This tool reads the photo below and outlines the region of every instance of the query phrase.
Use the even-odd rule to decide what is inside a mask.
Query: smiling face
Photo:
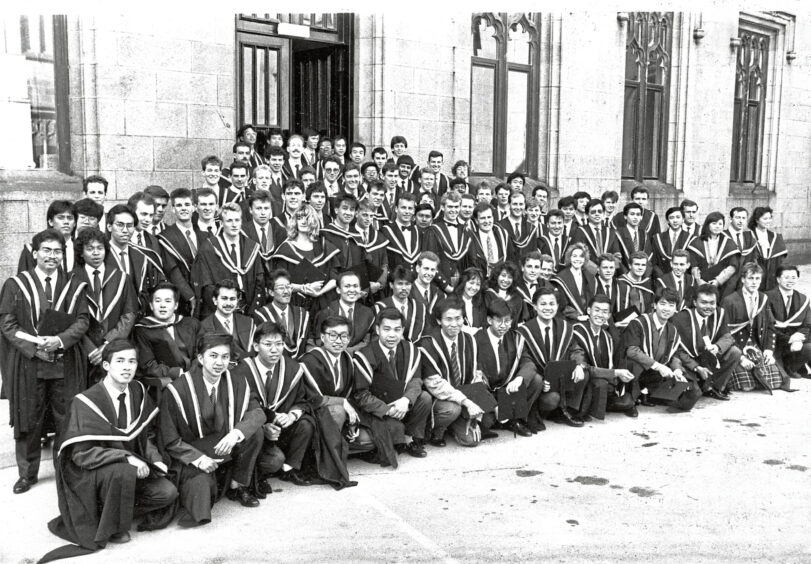
[[[514,220],[522,218],[524,214],[525,208],[525,197],[522,195],[514,195],[510,200],[510,214]]]
[[[204,182],[209,186],[217,186],[221,175],[221,169],[218,165],[214,164],[207,164],[203,172]]]
[[[293,160],[297,160],[301,157],[304,147],[301,139],[297,137],[289,138],[287,148],[288,153]]]
[[[469,220],[472,216],[475,206],[475,201],[469,198],[463,198],[460,204],[460,208],[459,217],[465,221]]]
[[[757,226],[761,228],[767,229],[771,229],[773,222],[773,218],[772,213],[766,211],[757,221]]]
[[[397,204],[396,211],[397,221],[405,225],[410,225],[414,215],[415,206],[413,201],[406,199],[400,199]]]
[[[239,235],[241,229],[242,221],[241,213],[230,210],[225,210],[221,213],[222,231],[225,236],[230,239],[236,239]]]
[[[570,258],[570,263],[572,268],[578,270],[582,268],[585,263],[585,255],[582,249],[573,249]]]
[[[711,315],[716,311],[717,301],[716,295],[699,293],[696,298],[695,302],[696,304],[696,308],[700,315],[707,317]]]
[[[791,269],[785,269],[777,279],[778,286],[785,292],[789,292],[793,291],[797,283],[799,278],[798,274],[795,270]]]
[[[430,286],[430,285],[437,273],[437,262],[429,259],[424,259],[419,262],[416,268],[416,272],[419,279],[423,286]]]
[[[559,216],[551,216],[548,220],[547,226],[549,231],[553,237],[558,237],[562,234],[564,226],[563,218]]]
[[[463,313],[461,309],[451,308],[443,313],[439,319],[439,325],[444,336],[450,340],[455,340],[461,330],[463,323]]]
[[[427,171],[422,173],[420,177],[421,181],[420,182],[422,191],[433,191],[435,183],[435,175]]]
[[[134,347],[113,353],[109,361],[102,361],[102,367],[107,373],[106,377],[114,384],[116,388],[123,390],[135,377],[137,366],[137,353]]]
[[[677,278],[681,278],[687,271],[689,267],[689,261],[687,257],[679,256],[674,256],[670,262],[672,270],[674,274]]]
[[[185,223],[191,220],[194,208],[191,198],[176,198],[173,203],[173,207],[174,213],[178,221]]]
[[[341,279],[336,289],[336,291],[340,297],[341,301],[347,304],[354,304],[361,296],[361,289],[360,280],[357,275],[344,275]]]
[[[339,175],[340,171],[340,166],[336,163],[330,161],[325,164],[324,168],[324,172],[325,180],[330,184],[334,183]]]
[[[479,212],[478,217],[478,224],[480,231],[487,233],[491,231],[493,227],[494,223],[493,211],[491,209],[487,209]]]
[[[604,213],[603,206],[599,204],[594,204],[589,210],[588,215],[588,219],[589,223],[593,226],[599,226],[602,222],[604,217]]]
[[[522,274],[525,281],[531,284],[535,284],[541,274],[541,260],[533,258],[526,259],[522,268]]]
[[[509,331],[512,325],[512,316],[496,317],[487,316],[487,322],[491,333],[499,339],[505,336]]]
[[[466,282],[463,291],[464,297],[472,298],[479,294],[481,288],[482,280],[477,276],[473,276]]]
[[[555,264],[551,261],[543,261],[541,265],[540,275],[542,279],[546,280],[546,281],[550,280],[553,275],[555,270]]]
[[[339,156],[344,156],[347,148],[346,141],[342,139],[337,139],[334,144],[334,153]]]
[[[271,290],[271,294],[274,304],[282,308],[286,307],[290,303],[292,295],[292,288],[290,280],[283,277],[278,277],[273,283]]]
[[[443,163],[443,157],[438,156],[430,158],[428,162],[429,168],[431,168],[437,175],[440,171]]]
[[[476,196],[477,200],[477,203],[490,203],[492,199],[492,190],[489,188],[479,188]]]
[[[33,254],[35,260],[38,268],[49,275],[55,272],[61,263],[64,255],[64,251],[61,242],[50,239],[41,242],[39,247]]]
[[[500,290],[508,290],[513,282],[513,277],[510,272],[505,269],[498,274],[497,281],[498,286]]]
[[[272,173],[278,174],[281,170],[283,166],[284,162],[284,155],[271,155],[269,159],[268,164],[271,169]]]
[[[403,337],[403,325],[402,320],[382,319],[378,327],[379,339],[384,346],[391,350],[396,349]]]
[[[684,221],[682,212],[680,211],[674,211],[667,217],[667,221],[668,225],[672,230],[677,231],[681,230],[683,226]]]
[[[654,311],[656,316],[660,322],[664,322],[670,319],[675,313],[677,308],[677,304],[663,299],[654,304]]]
[[[254,176],[255,181],[256,189],[261,190],[269,191],[271,183],[271,171],[263,168],[259,170],[255,171]]]
[[[171,289],[159,289],[153,293],[150,303],[152,311],[154,317],[161,321],[167,322],[173,319],[178,306],[175,294]]]
[[[457,220],[459,213],[460,203],[456,201],[447,200],[443,206],[443,213],[445,218],[448,222],[453,223]]]
[[[217,209],[217,199],[216,195],[211,194],[198,197],[197,210],[200,217],[204,222],[209,223],[213,220]]]
[[[637,279],[641,279],[644,275],[647,268],[648,261],[646,259],[636,258],[631,261],[631,272]]]
[[[86,193],[86,197],[103,206],[105,199],[106,195],[105,193],[104,184],[97,182],[90,182],[87,186]]]
[[[295,185],[291,185],[285,189],[283,197],[287,210],[292,212],[298,209],[302,203],[303,193],[299,187]]]
[[[399,143],[395,143],[392,147],[392,152],[395,157],[399,157],[403,155],[405,153],[406,149],[406,145],[401,142],[397,142]]]
[[[231,347],[227,345],[218,345],[208,349],[201,354],[197,355],[198,362],[203,366],[203,375],[210,380],[215,380],[221,376],[229,366],[231,355]]]
[[[254,129],[249,127],[244,130],[242,136],[242,140],[247,143],[253,146],[256,142],[257,138],[257,133]]]
[[[592,325],[596,327],[601,327],[607,324],[610,310],[609,304],[598,302],[587,308],[587,314]]]
[[[220,314],[226,317],[230,317],[234,312],[238,304],[238,292],[236,289],[226,288],[220,288],[219,292],[214,296],[213,300],[215,307]]]
[[[709,223],[709,233],[712,235],[719,235],[723,231],[724,227],[724,220],[720,218],[720,220]]]
[[[138,224],[137,228],[140,232],[152,224],[155,212],[155,206],[148,204],[143,201],[139,201],[136,205],[135,213],[138,219]]]
[[[613,278],[615,274],[616,270],[616,266],[614,261],[605,260],[600,262],[598,273],[600,279],[604,282],[610,282]]]
[[[558,307],[558,303],[555,294],[544,294],[539,296],[535,303],[535,309],[538,317],[547,322],[552,320],[557,313]]]
[[[361,178],[360,172],[356,169],[352,169],[345,172],[344,177],[345,185],[350,191],[355,192],[360,184]]]

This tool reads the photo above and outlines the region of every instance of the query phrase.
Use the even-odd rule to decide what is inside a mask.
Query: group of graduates
[[[540,433],[548,420],[578,428],[613,411],[637,418],[639,405],[663,405],[671,412],[689,411],[702,396],[726,402],[734,391],[789,389],[790,377],[809,376],[811,315],[808,298],[794,290],[800,271],[784,262],[787,252],[768,207],[709,213],[699,226],[696,203],[686,200],[660,218],[648,207],[649,192],[638,185],[620,211],[617,192],[564,196],[549,210],[549,188],[514,172],[502,183],[472,185],[466,161],[454,163],[451,178],[442,172],[443,154],[431,150],[426,167],[416,167],[403,137],[393,137],[390,151],[377,146],[367,162],[365,146],[308,132],[285,140],[274,131],[260,152],[255,127],[244,126],[227,169],[215,155],[202,159],[203,186],[195,189],[150,186],[105,211],[107,181],[98,175],[84,179],[85,199],[51,203],[46,225],[21,252],[19,273],[6,281],[0,299],[3,395],[9,399],[19,476],[13,491],[21,494],[37,483],[41,450],[52,437],[60,515],[48,527],[73,544],[48,553],[46,560],[84,553],[127,540],[135,517],[140,531],[165,527],[175,518],[187,528],[210,522],[212,504],[223,496],[251,508],[273,491],[272,476],[299,486],[328,484],[338,489],[356,484],[346,471],[349,456],[396,469],[399,455],[427,457],[426,445],[442,449],[450,437],[466,448],[497,437],[499,428],[524,438]]]

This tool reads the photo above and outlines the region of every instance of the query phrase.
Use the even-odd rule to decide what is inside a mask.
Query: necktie
[[[295,167],[295,175],[298,179],[299,176],[299,172],[301,167],[300,164],[296,164]]]
[[[599,254],[603,252],[603,244],[601,231],[599,228],[595,228],[594,231],[595,236],[596,250]]]
[[[400,310],[404,318],[406,317],[406,306],[404,305],[400,307]]]
[[[336,390],[335,390],[337,393],[340,387],[341,377],[340,362],[340,358],[333,363],[333,368],[336,379]]]
[[[187,229],[185,232],[186,238],[192,253],[192,257],[196,259],[197,249],[197,248],[191,236],[191,230]]]
[[[551,326],[546,326],[544,330],[544,342],[543,346],[544,350],[544,354],[547,362],[550,362],[551,358],[551,337],[550,332]]]
[[[788,315],[790,311],[791,307],[791,305],[792,295],[788,295],[790,296],[786,297],[785,306],[786,315]]]
[[[677,233],[672,230],[670,232],[671,252],[672,251],[676,249],[676,244],[678,237],[678,233]]]
[[[212,387],[210,394],[210,399],[214,408],[214,412],[215,416],[214,423],[215,429],[220,430],[224,423],[224,419],[223,412],[222,408],[217,400],[217,392],[216,387]]]
[[[516,238],[520,238],[521,236],[521,223],[519,222],[515,224],[515,230]]]
[[[736,235],[737,242],[739,250],[743,250],[743,248],[741,234],[739,231]]]
[[[680,298],[684,297],[683,296],[682,291],[682,282],[683,281],[679,280],[677,282],[677,290]]]
[[[751,320],[754,318],[756,309],[756,302],[753,295],[752,297],[751,294],[748,299],[749,305],[749,319]]]
[[[138,245],[143,247],[143,236],[142,232],[138,232]]]
[[[268,388],[271,394],[275,395],[275,391],[278,383],[278,364],[271,369],[267,373],[267,379],[269,384]]]
[[[461,372],[458,359],[457,352],[457,346],[455,342],[451,346],[451,360],[452,382],[451,382],[454,387],[458,387],[461,383]]]
[[[599,332],[594,340],[595,362],[596,366],[602,368],[606,368],[606,367],[602,360],[602,350],[600,340],[600,336]]]
[[[265,252],[267,251],[267,246],[268,242],[267,235],[267,227],[262,227],[261,230],[261,239],[260,243],[262,251]]]
[[[637,230],[632,231],[632,239],[634,252],[640,251],[639,250],[639,243],[638,239]]]
[[[53,289],[51,283],[51,276],[46,276],[45,279],[45,288],[44,288],[46,300],[48,303],[48,309],[50,309],[53,304]]]
[[[116,426],[120,429],[126,428],[128,424],[128,420],[126,406],[126,393],[121,393],[118,397],[118,408],[117,421]]]
[[[496,262],[495,259],[493,247],[492,242],[492,238],[488,235],[486,238],[487,244],[486,242],[487,250],[487,261],[489,264],[493,264]]]
[[[498,349],[499,373],[504,372],[508,362],[508,358],[507,354],[506,349],[503,342],[503,337],[498,340]]]
[[[708,335],[707,326],[707,318],[702,317],[701,320],[701,333],[702,337],[706,336]]]
[[[393,350],[390,350],[388,354],[388,361],[390,366],[394,371],[394,359],[395,355]]]
[[[94,300],[98,306],[100,302],[101,290],[101,286],[100,275],[99,270],[93,270],[93,290]]]
[[[232,333],[231,324],[229,320],[223,320],[223,324],[225,328],[228,333]]]
[[[426,289],[424,293],[424,297],[426,304],[430,304],[430,301],[429,290]]]
[[[289,336],[288,323],[286,313],[286,311],[282,311],[279,316],[281,325],[288,334]]]
[[[126,251],[121,251],[119,254],[122,268],[125,273],[129,274],[129,266],[127,258],[127,254]]]
[[[230,256],[234,264],[238,264],[237,263],[236,245],[232,243],[230,246]]]
[[[353,312],[354,308],[353,307],[349,307],[347,311],[347,320],[348,318],[351,322],[353,319]]]
[[[368,233],[367,231],[363,231],[362,234],[362,240],[364,244],[368,242]]]
[[[553,242],[553,257],[555,260],[556,265],[559,261],[560,255],[560,250],[559,239],[558,237],[554,237]]]

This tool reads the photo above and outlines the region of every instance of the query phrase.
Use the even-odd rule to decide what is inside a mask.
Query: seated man
[[[629,417],[637,417],[638,413],[632,394],[632,387],[630,383],[634,377],[628,369],[615,367],[614,358],[615,354],[614,341],[609,331],[607,323],[611,313],[610,299],[603,294],[597,294],[591,299],[587,309],[588,321],[579,322],[573,326],[574,339],[582,350],[582,354],[576,360],[589,374],[589,384],[578,416],[586,421],[593,417],[603,421],[606,411],[620,411]]]
[[[302,356],[301,363],[305,370],[307,381],[313,395],[323,397],[330,413],[338,429],[343,429],[347,421],[351,427],[358,425],[358,414],[349,402],[353,391],[354,379],[352,357],[346,350],[351,332],[349,320],[341,316],[330,316],[323,319],[318,330],[322,346],[312,349]]]
[[[328,316],[342,316],[350,321],[350,338],[347,350],[351,354],[369,344],[371,329],[374,323],[374,314],[371,309],[358,302],[361,297],[361,285],[359,276],[353,271],[344,271],[338,277],[336,289],[339,299],[331,303],[317,314],[314,323],[314,327],[319,327]]]
[[[672,252],[672,257],[670,260],[670,268],[668,272],[657,277],[655,285],[657,289],[664,288],[669,288],[674,290],[679,294],[680,300],[678,308],[680,310],[690,307],[694,300],[697,286],[696,282],[690,272],[690,256],[688,252],[683,249],[677,249]]]
[[[522,376],[517,374],[520,357],[520,352],[516,343],[516,336],[512,329],[512,312],[507,302],[497,297],[487,305],[487,328],[480,329],[474,336],[477,346],[477,368],[483,373],[489,389],[495,394],[513,394],[523,388],[527,399],[527,408],[535,403],[542,390],[543,382],[537,374]],[[533,435],[527,426],[525,418],[516,418],[508,420],[505,418],[501,423],[515,434],[526,437]],[[483,429],[482,438],[495,438],[496,434]],[[497,411],[495,417],[501,419]]]
[[[191,368],[192,361],[196,355],[196,344],[201,332],[199,320],[176,314],[179,296],[177,288],[168,282],[163,282],[153,289],[150,299],[152,315],[145,317],[134,325],[133,336],[139,355],[139,370],[141,382],[155,389],[155,396],[172,381]]]
[[[726,313],[728,326],[737,346],[743,353],[738,366],[734,369],[729,385],[733,390],[752,391],[758,386],[769,391],[779,388],[788,389],[790,385],[790,378],[781,374],[776,364],[774,353],[776,347],[775,324],[772,308],[768,307],[769,298],[759,290],[763,275],[763,268],[755,262],[749,262],[743,266],[741,273],[742,287],[722,300],[721,306]]]
[[[169,384],[167,393],[162,394],[160,414],[160,434],[163,449],[171,458],[171,471],[176,475],[182,508],[179,525],[186,527],[203,525],[211,522],[211,508],[223,493],[226,477],[231,475],[226,495],[246,507],[256,507],[260,503],[247,487],[253,477],[254,467],[262,445],[261,427],[266,419],[255,394],[244,378],[230,373],[228,368],[231,357],[231,336],[223,334],[207,334],[200,337],[197,343],[197,365]]]
[[[766,292],[771,306],[772,313],[775,319],[775,330],[776,340],[774,352],[774,356],[777,363],[790,377],[799,377],[802,371],[805,377],[811,377],[804,367],[811,361],[811,345],[808,341],[808,336],[811,329],[811,314],[808,297],[794,289],[799,277],[798,267],[785,264],[777,267],[776,273],[777,281],[777,287]]]
[[[200,322],[200,328],[203,333],[226,333],[231,335],[234,340],[232,344],[232,364],[236,364],[250,354],[255,328],[254,321],[249,317],[236,313],[238,306],[240,291],[236,283],[230,279],[225,279],[215,285],[213,298],[216,311]]]
[[[138,311],[137,298],[126,274],[116,269],[106,269],[105,260],[109,247],[108,237],[96,228],[86,228],[80,233],[75,242],[77,257],[73,274],[79,280],[86,283],[85,291],[90,315],[90,326],[83,339],[84,352],[90,364],[88,378],[89,383],[97,382],[104,376],[101,370],[102,354],[105,346],[110,342],[117,339],[129,339]]]
[[[651,278],[646,274],[649,264],[648,256],[642,250],[631,254],[628,259],[630,267],[628,272],[619,277],[618,282],[619,295],[618,300],[618,313],[627,312],[622,318],[616,319],[616,326],[624,328],[635,318],[651,311],[653,304],[654,292]],[[630,308],[635,308],[631,313]]]
[[[557,293],[549,286],[539,288],[534,297],[536,318],[519,326],[517,330],[519,336],[518,345],[521,351],[518,373],[521,377],[530,378],[536,374],[543,379],[543,388],[536,405],[530,407],[528,425],[531,431],[536,432],[546,429],[541,418],[552,411],[553,421],[575,427],[581,427],[585,424],[582,419],[571,413],[569,407],[577,408],[582,403],[582,396],[587,384],[586,375],[579,364],[573,370],[571,376],[554,374],[547,370],[547,365],[551,362],[567,361],[580,358],[582,351],[573,337],[571,324],[562,318],[556,317],[559,307]]]
[[[271,302],[254,312],[253,318],[256,323],[274,322],[280,325],[283,331],[285,354],[295,360],[299,360],[305,352],[310,330],[310,315],[308,310],[301,307],[290,304],[292,296],[291,275],[285,269],[278,269],[271,272],[268,277],[269,282],[267,289],[271,298]]]
[[[49,523],[49,529],[55,534],[77,545],[62,547],[58,558],[86,554],[105,547],[107,542],[124,543],[130,540],[130,528],[135,515],[147,516],[138,530],[160,528],[168,524],[172,505],[179,493],[166,476],[168,468],[151,437],[158,410],[139,382],[133,381],[137,366],[137,351],[127,340],[112,340],[104,349],[102,367],[106,374],[102,380],[76,396],[70,404],[67,422],[56,465],[57,487],[60,515]]]
[[[433,446],[446,447],[445,434],[449,428],[461,446],[477,447],[481,439],[479,425],[485,414],[482,408],[466,396],[460,388],[465,385],[484,381],[484,376],[477,368],[477,351],[476,342],[470,334],[462,331],[464,306],[458,297],[441,299],[434,308],[435,319],[439,326],[422,337],[418,344],[423,357],[422,373],[425,387],[435,400],[433,408],[433,430],[429,443]]]
[[[418,341],[425,329],[427,312],[424,304],[411,296],[411,291],[416,275],[413,270],[409,269],[402,265],[397,265],[389,274],[388,279],[391,296],[379,302],[374,306],[377,314],[386,308],[395,308],[402,314],[405,324],[403,337],[412,343]]]
[[[355,378],[353,400],[359,408],[361,422],[370,429],[377,451],[376,462],[396,468],[398,464],[395,451],[406,452],[413,457],[424,458],[427,454],[423,445],[427,421],[431,413],[431,396],[422,389],[420,369],[421,353],[416,346],[403,338],[404,319],[401,313],[393,308],[384,308],[378,314],[376,322],[378,338],[356,353],[354,358]]]
[[[681,342],[677,329],[669,321],[675,313],[679,298],[675,290],[663,289],[654,298],[654,312],[636,317],[628,326],[624,334],[621,349],[627,358],[628,367],[636,378],[635,398],[641,393],[652,399],[668,396],[664,390],[675,387],[672,381],[688,385],[675,399],[662,399],[668,406],[668,412],[690,411],[701,395],[701,391],[693,375],[683,368]],[[652,405],[644,396],[642,400],[643,405]]]
[[[696,374],[701,380],[701,387],[705,396],[724,401],[730,399],[724,391],[735,367],[740,359],[741,351],[734,344],[734,339],[729,331],[724,311],[718,307],[718,288],[710,284],[705,284],[697,288],[693,307],[682,310],[674,316],[672,323],[677,329],[686,354],[682,355],[684,366]]]
[[[528,321],[535,317],[535,313],[532,299],[539,287],[545,286],[549,283],[541,277],[542,267],[545,262],[550,271],[553,267],[553,260],[550,256],[541,254],[537,249],[524,254],[521,260],[521,277],[515,285],[515,289],[520,295],[524,303],[521,321]]]

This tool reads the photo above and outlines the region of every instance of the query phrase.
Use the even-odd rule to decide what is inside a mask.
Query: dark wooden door
[[[330,47],[293,51],[293,98],[294,130],[299,132],[308,127],[332,137],[338,135],[349,136],[351,125],[350,111],[352,106],[351,89],[351,69],[349,55],[349,49],[345,46],[330,46]]]

